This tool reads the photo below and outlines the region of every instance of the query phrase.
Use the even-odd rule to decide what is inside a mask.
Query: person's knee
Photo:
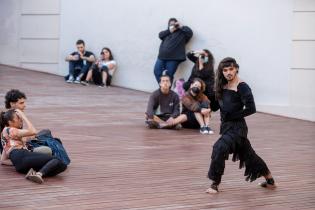
[[[60,162],[58,166],[60,173],[66,170],[67,169],[67,165],[61,161],[61,164]]]
[[[187,121],[188,119],[186,114],[182,114],[175,119],[178,119],[177,121],[179,122],[177,123],[182,123]]]
[[[67,166],[63,161],[58,158],[54,157],[53,160],[54,160],[56,165],[58,169],[63,171],[66,170]]]
[[[15,168],[17,172],[22,173],[26,173],[27,172],[29,168],[28,169],[25,165],[21,164],[17,164],[19,165],[15,165]]]
[[[209,112],[202,114],[203,116],[207,118],[210,117],[210,112]]]
[[[227,145],[220,139],[213,145],[212,159],[220,159],[224,158],[225,159],[227,158],[229,154],[229,150]]]

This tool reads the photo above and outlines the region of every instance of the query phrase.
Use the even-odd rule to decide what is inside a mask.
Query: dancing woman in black
[[[211,109],[214,111],[220,109],[221,117],[221,125],[220,132],[221,136],[214,145],[211,157],[211,161],[208,176],[212,183],[211,187],[207,191],[207,193],[217,193],[225,167],[225,162],[228,158],[229,154],[233,154],[233,161],[240,160],[239,168],[245,167],[245,171],[246,181],[253,181],[262,176],[266,178],[265,182],[258,184],[263,187],[275,187],[275,182],[265,162],[256,154],[247,137],[248,129],[244,118],[256,112],[255,103],[250,87],[238,77],[238,69],[239,67],[234,58],[225,58],[219,64],[216,77],[216,101],[211,103]]]

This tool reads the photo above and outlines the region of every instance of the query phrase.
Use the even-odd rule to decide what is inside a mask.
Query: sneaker
[[[79,84],[81,83],[80,78],[78,76],[75,81],[74,82],[74,83]]]
[[[206,126],[206,131],[207,129],[208,134],[214,134],[214,131],[208,126]]]
[[[206,127],[204,126],[200,128],[200,133],[203,134],[208,134],[208,131]]]
[[[81,84],[85,86],[89,86],[89,82],[85,80],[86,81],[81,81]]]
[[[37,171],[35,171],[31,168],[25,177],[27,179],[36,183],[41,184],[44,182],[44,181],[40,175],[35,172]]]
[[[146,120],[145,122],[148,128],[153,129],[159,129],[160,127],[159,123],[155,121],[151,120]]]
[[[74,81],[74,79],[71,75],[68,80],[65,82],[69,83],[73,83]]]
[[[104,84],[100,84],[99,86],[98,84],[98,87],[103,88],[106,86]]]

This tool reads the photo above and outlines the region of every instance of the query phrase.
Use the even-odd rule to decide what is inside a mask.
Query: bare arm
[[[22,118],[23,122],[25,122],[25,123],[27,127],[27,129],[18,129],[18,134],[17,132],[18,137],[23,137],[32,136],[37,134],[37,131],[33,125],[28,119],[24,113],[25,112],[19,111],[21,110],[16,110],[17,114]]]
[[[94,55],[90,55],[89,57],[83,56],[81,56],[81,59],[86,60],[89,62],[94,62],[96,60]]]
[[[68,55],[65,59],[65,61],[72,61],[76,60],[75,56],[70,54],[71,55]]]

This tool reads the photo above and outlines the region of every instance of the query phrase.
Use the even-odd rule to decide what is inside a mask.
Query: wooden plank
[[[120,209],[141,210],[164,209],[168,210],[179,209],[314,209],[315,201],[315,185],[314,172],[315,162],[313,152],[315,148],[315,123],[258,113],[253,116],[248,117],[249,137],[253,146],[258,154],[265,159],[278,184],[278,188],[274,190],[261,189],[257,186],[258,180],[253,183],[244,182],[244,169],[238,170],[238,164],[228,160],[219,195],[209,195],[204,192],[211,182],[206,178],[212,147],[219,136],[219,114],[214,112],[211,124],[216,133],[211,136],[203,136],[196,130],[183,129],[179,131],[165,130],[150,130],[144,127],[143,116],[149,94],[115,87],[107,88],[99,88],[95,86],[84,87],[79,85],[66,84],[61,77],[42,73],[29,71],[0,65],[0,104],[4,103],[5,92],[12,88],[22,89],[27,95],[27,114],[38,129],[50,128],[54,135],[61,138],[70,155],[72,162],[66,172],[55,177],[47,178],[42,186],[27,181],[11,167],[0,166],[0,209]]]

